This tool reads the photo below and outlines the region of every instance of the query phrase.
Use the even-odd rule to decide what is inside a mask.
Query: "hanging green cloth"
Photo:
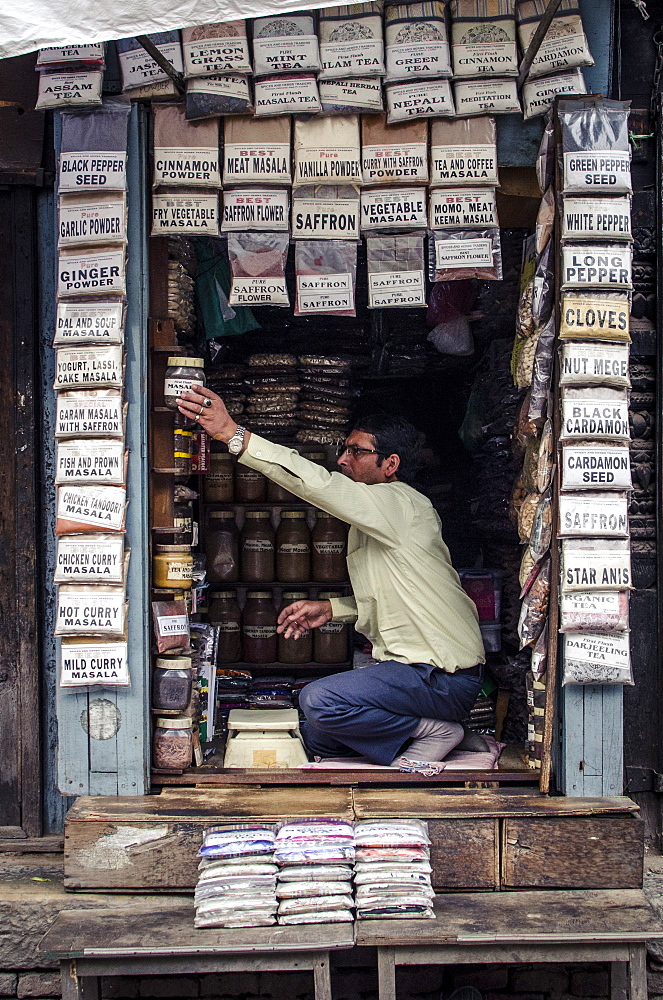
[[[227,303],[230,290],[230,269],[223,241],[202,238],[194,241],[198,267],[196,282],[196,291],[198,310],[204,327],[206,340],[243,334],[261,327],[249,307],[232,307]]]

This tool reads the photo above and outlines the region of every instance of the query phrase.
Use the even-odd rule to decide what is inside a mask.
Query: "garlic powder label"
[[[127,218],[126,201],[123,193],[102,202],[71,200],[60,197],[58,225],[58,247],[101,244],[123,244],[127,242]]]

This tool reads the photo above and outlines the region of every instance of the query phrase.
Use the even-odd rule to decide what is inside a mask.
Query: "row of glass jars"
[[[269,511],[248,511],[244,515],[244,527],[239,532],[233,511],[210,511],[204,538],[207,581],[213,585],[238,582],[255,583],[270,583],[275,581],[299,584],[309,580],[322,583],[339,583],[347,579],[347,528],[342,522],[325,512],[319,511],[312,533],[308,527],[306,511],[283,511],[278,528],[274,532]]]
[[[287,638],[276,632],[277,618],[281,610],[298,600],[307,600],[308,594],[301,591],[287,591],[282,594],[282,603],[277,611],[271,592],[251,591],[247,593],[244,609],[240,611],[235,591],[213,591],[207,615],[210,623],[219,628],[218,663],[272,663],[297,664],[313,662],[324,663],[343,663],[348,657],[349,626],[341,623],[330,622],[325,625],[307,632],[299,639]],[[319,601],[340,596],[338,592],[323,592],[318,595]]]
[[[258,503],[263,502],[290,503],[298,498],[287,490],[268,479],[261,473],[235,461],[229,453],[212,451],[210,455],[210,468],[203,478],[203,494],[205,501],[213,503],[235,501],[239,502]],[[307,452],[305,458],[324,467],[328,458],[324,452]]]

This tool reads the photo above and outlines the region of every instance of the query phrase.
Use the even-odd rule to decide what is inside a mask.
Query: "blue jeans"
[[[313,756],[330,757],[365,755],[377,764],[390,765],[414,731],[422,717],[457,722],[467,718],[483,682],[481,676],[462,673],[451,674],[427,664],[404,664],[390,659],[368,667],[337,674],[315,680],[301,690],[299,703],[306,719],[301,725],[301,732],[308,750]]]

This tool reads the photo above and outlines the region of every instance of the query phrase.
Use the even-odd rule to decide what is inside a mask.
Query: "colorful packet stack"
[[[277,900],[275,896],[277,869],[274,859],[275,833],[272,827],[243,824],[234,826],[214,827],[206,831],[198,855],[201,859],[199,880],[195,890],[195,927],[247,927],[270,926],[276,922]]]
[[[279,867],[276,894],[278,901],[278,924],[292,924],[348,922],[353,921],[352,866],[354,859],[354,836],[351,823],[337,819],[311,818],[284,823],[277,830],[274,858]]]
[[[292,684],[295,678],[289,677],[270,677],[255,678],[251,684],[248,696],[248,707],[258,709],[290,709],[294,708],[292,696]]]
[[[355,896],[358,919],[431,919],[435,916],[432,907],[434,892],[431,882],[430,845],[427,823],[414,819],[366,820],[355,824],[356,857],[354,870]]]

